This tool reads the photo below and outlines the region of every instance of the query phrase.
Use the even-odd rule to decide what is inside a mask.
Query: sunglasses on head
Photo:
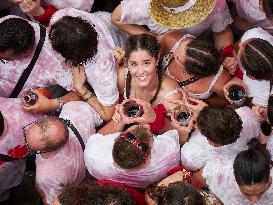
[[[132,144],[141,151],[144,157],[147,158],[148,156],[149,145],[146,143],[137,141],[135,135],[129,132],[126,132],[122,134],[115,140],[123,139],[131,143]]]

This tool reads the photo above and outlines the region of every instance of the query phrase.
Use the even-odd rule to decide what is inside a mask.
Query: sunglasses
[[[129,132],[126,132],[122,134],[116,139],[116,141],[122,139],[123,139],[131,143],[132,144],[141,151],[144,157],[147,158],[148,156],[148,152],[149,148],[148,144],[143,142],[139,142],[136,140],[136,136]]]

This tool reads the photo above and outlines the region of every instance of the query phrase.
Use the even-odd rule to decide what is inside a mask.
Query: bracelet
[[[59,106],[56,110],[57,112],[61,112],[62,108],[64,104],[64,102],[62,98],[61,97],[56,99],[60,100],[59,101]]]
[[[91,95],[90,96],[86,98],[82,97],[83,101],[86,102],[92,98],[93,97],[93,93],[91,91],[90,93]]]

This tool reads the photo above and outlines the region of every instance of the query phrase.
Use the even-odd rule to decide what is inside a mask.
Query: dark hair
[[[68,187],[63,190],[58,196],[58,198],[59,202],[63,205],[118,205],[136,205],[131,195],[127,192],[117,187],[106,184],[104,185],[100,185],[96,182],[84,182],[86,183],[73,187]]]
[[[157,186],[148,187],[147,192],[150,197],[157,202],[158,205],[205,205],[205,202],[203,198],[196,188],[195,188],[190,184],[186,182],[178,181],[179,182],[170,183],[167,187],[161,186]]]
[[[273,1],[271,0],[264,0],[262,1],[263,7],[263,9],[265,13],[267,20],[268,18],[271,22],[273,19]]]
[[[212,105],[213,106],[208,106],[203,109],[199,114],[197,118],[197,125],[202,135],[204,135],[209,140],[213,142],[218,145],[225,145],[230,144],[236,141],[240,136],[240,134],[242,130],[242,122],[239,115],[237,114],[235,110],[226,106]]]
[[[252,185],[257,183],[266,182],[269,180],[270,170],[272,162],[271,163],[271,158],[269,153],[263,145],[262,146],[257,138],[254,138],[248,142],[248,150],[245,150],[239,153],[236,157],[233,165],[235,178],[239,186],[240,185]]]
[[[159,42],[157,41],[156,37],[153,36],[148,34],[140,34],[138,35],[131,35],[127,40],[125,46],[125,55],[126,59],[128,59],[131,53],[138,50],[143,50],[147,51],[150,55],[156,59],[158,59],[159,58],[160,46]],[[158,78],[158,85],[156,93],[149,103],[151,103],[155,100],[159,91],[161,87],[162,79],[162,70],[160,64],[157,68]],[[126,92],[127,96],[125,97],[129,98],[131,86],[131,76],[129,72],[128,71],[126,82]]]
[[[20,18],[10,18],[6,20],[5,20],[1,23],[0,24],[0,52],[3,52],[8,50],[12,50],[15,54],[19,55],[34,47],[35,39],[35,31],[32,25],[27,21]]]
[[[51,42],[53,49],[60,53],[66,60],[71,62],[75,66],[81,65],[86,63],[91,60],[95,56],[97,52],[98,40],[98,36],[97,32],[94,27],[94,25],[87,21],[79,17],[65,16],[59,20],[51,26],[51,29],[49,33],[49,38]]]
[[[1,111],[0,112],[0,136],[3,134],[4,130],[4,118]]]
[[[247,74],[251,75],[253,77],[258,80],[272,80],[273,76],[273,46],[268,42],[264,40],[260,39],[253,39],[245,44],[245,46],[241,56],[240,59],[242,65],[245,69]]]
[[[131,169],[135,168],[144,163],[146,159],[143,155],[143,154],[136,146],[129,142],[123,139],[120,139],[116,140],[113,146],[112,154],[114,162],[120,167],[124,169]],[[147,143],[147,145],[150,141],[151,134],[147,132],[149,131],[148,130],[142,127],[138,127],[130,131],[135,136],[138,141]]]
[[[267,110],[268,120],[272,127],[273,125],[273,96],[271,95],[270,97],[269,95],[268,104]]]
[[[206,41],[197,39],[193,39],[187,46],[186,55],[187,56],[185,64],[185,68],[188,73],[191,74],[195,75],[197,77],[204,77],[217,74],[220,68],[221,64],[221,58],[220,53],[211,42]]]
[[[37,121],[36,125],[40,128],[40,132],[42,140],[45,141],[45,145],[46,145],[43,150],[38,150],[47,152],[54,151],[61,147],[65,145],[68,140],[69,136],[69,132],[68,128],[62,120],[55,116],[47,116],[49,117],[45,117],[38,121]],[[48,129],[50,128],[50,124],[53,123],[58,123],[59,125],[59,134],[62,135],[62,139],[61,137],[60,140],[54,140],[53,137]]]

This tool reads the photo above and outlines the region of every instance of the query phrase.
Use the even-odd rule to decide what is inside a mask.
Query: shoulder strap
[[[5,162],[9,162],[17,160],[20,160],[18,159],[8,155],[2,154],[0,152],[0,161]]]
[[[77,138],[81,146],[83,151],[84,151],[85,147],[84,141],[83,140],[80,134],[76,128],[70,121],[70,120],[65,119],[61,118],[60,118],[73,132]]]
[[[46,28],[39,24],[40,28],[40,39],[38,44],[36,48],[32,59],[30,63],[26,69],[23,72],[15,87],[9,97],[11,98],[15,98],[18,96],[26,82],[37,60],[39,56],[43,46],[46,35]]]

